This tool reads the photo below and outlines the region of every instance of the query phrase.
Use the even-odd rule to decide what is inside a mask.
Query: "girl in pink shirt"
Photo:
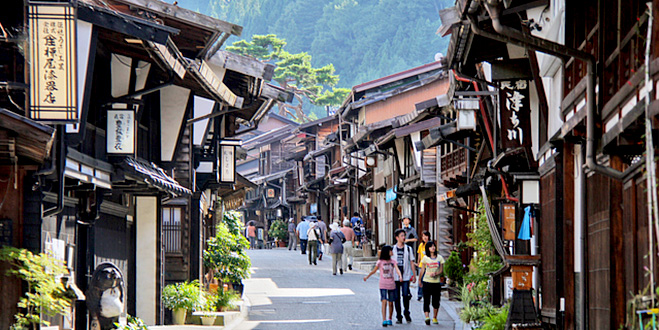
[[[393,311],[393,302],[395,299],[395,291],[394,272],[398,273],[399,278],[403,278],[395,260],[391,258],[392,250],[391,246],[384,246],[381,251],[379,259],[376,265],[373,269],[364,279],[365,281],[379,270],[380,274],[379,286],[382,305],[382,315],[383,321],[382,326],[385,327],[389,325],[393,325],[392,320],[391,322]],[[386,314],[387,308],[388,305],[389,310],[388,319]]]

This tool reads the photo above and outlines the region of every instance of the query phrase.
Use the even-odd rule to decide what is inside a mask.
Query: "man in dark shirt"
[[[416,231],[414,227],[411,226],[411,220],[409,216],[405,216],[403,219],[403,225],[402,229],[404,230],[406,235],[405,238],[405,243],[414,249],[415,249],[415,244],[418,240],[418,236]]]

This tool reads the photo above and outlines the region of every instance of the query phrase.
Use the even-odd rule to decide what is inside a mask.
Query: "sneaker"
[[[409,315],[405,315],[405,320],[406,318],[407,323],[411,323],[412,321],[411,316]]]
[[[425,317],[425,323],[426,325],[430,325],[431,320],[430,319],[428,316],[426,319]]]
[[[421,301],[422,299],[422,297],[421,296],[417,298],[417,301]]]
[[[343,269],[340,269],[340,274],[343,275]]]
[[[315,261],[312,263],[315,265],[317,265],[317,262]]]
[[[382,324],[383,327],[387,327],[388,325],[388,321],[383,321]]]
[[[390,326],[393,326],[392,320],[387,320],[387,324]]]
[[[321,254],[318,259],[320,261],[322,261],[322,254]]]
[[[402,319],[397,319],[396,324],[402,324],[402,322],[403,324]]]
[[[352,270],[352,265],[348,265],[348,269],[351,270]]]
[[[435,318],[434,317],[432,323],[434,324],[438,324],[438,320]]]
[[[333,273],[334,276],[336,276],[336,273]]]

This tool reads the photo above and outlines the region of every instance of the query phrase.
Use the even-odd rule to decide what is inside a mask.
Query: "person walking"
[[[312,263],[317,266],[317,252],[318,244],[323,244],[323,241],[321,237],[321,232],[317,227],[315,222],[311,222],[309,225],[309,228],[307,232],[309,256],[308,256],[310,266]]]
[[[395,231],[394,235],[397,242],[393,247],[393,257],[397,262],[397,266],[402,276],[395,276],[396,292],[396,298],[394,304],[396,312],[397,324],[402,324],[403,314],[407,322],[411,323],[412,321],[409,309],[409,303],[411,298],[410,287],[410,281],[415,284],[416,280],[416,273],[414,252],[411,247],[405,244],[406,234],[402,228]],[[401,314],[401,299],[402,297],[404,310]]]
[[[290,251],[292,247],[294,251],[295,249],[296,251],[297,243],[296,226],[293,218],[289,218],[288,230],[288,234],[289,238],[288,243],[288,250]]]
[[[360,217],[358,212],[353,212],[353,216],[350,220],[352,227],[356,237],[357,246],[360,246],[361,242],[361,238],[363,234],[361,230],[362,229],[362,225],[363,223],[361,218]]]
[[[319,217],[318,215],[316,224],[318,228],[321,232],[321,237],[323,241],[323,242],[327,241],[328,236],[327,235],[327,226],[320,216]],[[317,248],[318,260],[322,260],[324,247],[320,243]]]
[[[343,226],[340,230],[344,235],[346,240],[343,244],[344,249],[342,256],[342,263],[343,269],[352,270],[352,265],[354,261],[355,234],[352,228],[351,229],[351,224],[349,220],[345,219],[343,222]]]
[[[430,325],[430,304],[432,301],[433,311],[433,324],[438,324],[437,317],[441,299],[441,291],[440,274],[442,273],[443,269],[444,260],[442,256],[438,255],[436,243],[434,241],[430,241],[425,246],[425,252],[426,254],[421,261],[422,265],[419,276],[420,280],[419,286],[423,288],[423,293],[424,297],[423,308],[425,316],[425,324]]]
[[[416,231],[415,229],[411,224],[411,219],[408,215],[403,218],[403,224],[402,228],[405,232],[405,243],[414,249],[415,245],[415,244],[418,240],[418,236]]]
[[[296,230],[298,239],[299,237],[301,249],[301,254],[306,254],[308,239],[309,221],[306,221],[306,218],[302,217],[301,222],[297,225]]]
[[[250,222],[247,229],[248,229],[248,237],[250,244],[250,249],[256,249],[256,226],[255,226],[253,221],[250,221]]]
[[[382,326],[385,327],[392,324],[393,306],[392,306],[396,295],[395,291],[396,285],[394,281],[394,274],[402,278],[402,274],[397,266],[395,258],[392,258],[392,248],[389,246],[384,246],[381,250],[379,259],[372,271],[362,280],[366,281],[379,270],[380,272],[379,286],[380,292],[380,298],[382,305]],[[387,317],[387,305],[389,313]]]
[[[344,250],[343,244],[346,240],[345,236],[339,228],[338,222],[333,222],[330,226],[331,231],[329,235],[328,241],[329,245],[329,252],[332,257],[332,265],[333,275],[336,275],[337,268],[339,268],[340,274],[343,275],[342,257]]]
[[[426,244],[430,241],[430,232],[426,230],[427,231],[423,231],[421,238],[421,242],[417,250],[417,260],[420,260],[417,270],[418,272],[423,265],[422,261],[421,261],[426,254],[425,253]],[[417,296],[417,300],[420,301],[423,297],[423,289],[421,285],[419,285],[418,288]]]

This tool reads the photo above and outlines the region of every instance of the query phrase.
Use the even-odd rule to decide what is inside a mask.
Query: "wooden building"
[[[509,194],[500,196],[519,206],[538,205],[537,232],[528,249],[516,245],[519,253],[540,255],[540,264],[533,273],[539,318],[547,327],[559,329],[610,329],[631,328],[637,316],[625,308],[647,288],[645,296],[652,296],[650,273],[657,279],[656,256],[656,236],[647,205],[653,189],[648,187],[646,154],[647,139],[656,127],[655,97],[656,76],[658,1],[653,1],[649,10],[644,2],[596,1],[577,2],[563,1],[497,1],[479,2],[458,0],[455,7],[442,11],[442,33],[452,33],[448,56],[449,65],[464,81],[461,87],[473,91],[490,91],[504,99],[515,91],[526,93],[518,87],[528,82],[528,107],[520,113],[530,125],[521,129],[527,138],[525,143],[510,145],[506,135],[497,135],[488,145],[494,154],[485,157],[493,160],[488,170],[508,178]],[[472,93],[479,96],[480,131],[507,132],[518,128],[497,126],[498,115],[504,125],[506,103],[498,103],[491,95]],[[656,149],[649,148],[649,159],[655,163]],[[652,307],[641,304],[638,309]]]
[[[73,114],[79,120],[53,124],[31,108],[30,92],[38,88],[36,82],[25,81],[28,74],[36,69],[22,52],[29,41],[27,30],[31,23],[25,20],[27,8],[21,1],[6,5],[0,17],[3,29],[0,41],[0,88],[6,91],[0,98],[0,187],[7,204],[0,202],[3,238],[0,243],[29,249],[36,252],[50,252],[66,261],[72,283],[85,292],[94,268],[104,262],[112,262],[122,271],[126,290],[125,313],[141,317],[148,325],[163,324],[167,316],[160,300],[161,288],[168,282],[201,278],[201,242],[206,238],[202,221],[216,206],[210,201],[231,195],[234,181],[238,189],[250,184],[239,177],[228,183],[220,175],[219,148],[237,134],[254,129],[276,101],[287,99],[287,94],[266,82],[272,77],[273,67],[248,58],[218,50],[229,35],[240,35],[242,27],[162,2],[153,0],[85,0],[68,4],[75,14],[77,46],[69,56],[76,59],[77,79],[70,78],[79,98]],[[0,328],[8,328],[21,287],[3,278],[1,288]],[[72,317],[52,320],[61,329],[88,328],[87,309],[83,301],[75,304]]]

